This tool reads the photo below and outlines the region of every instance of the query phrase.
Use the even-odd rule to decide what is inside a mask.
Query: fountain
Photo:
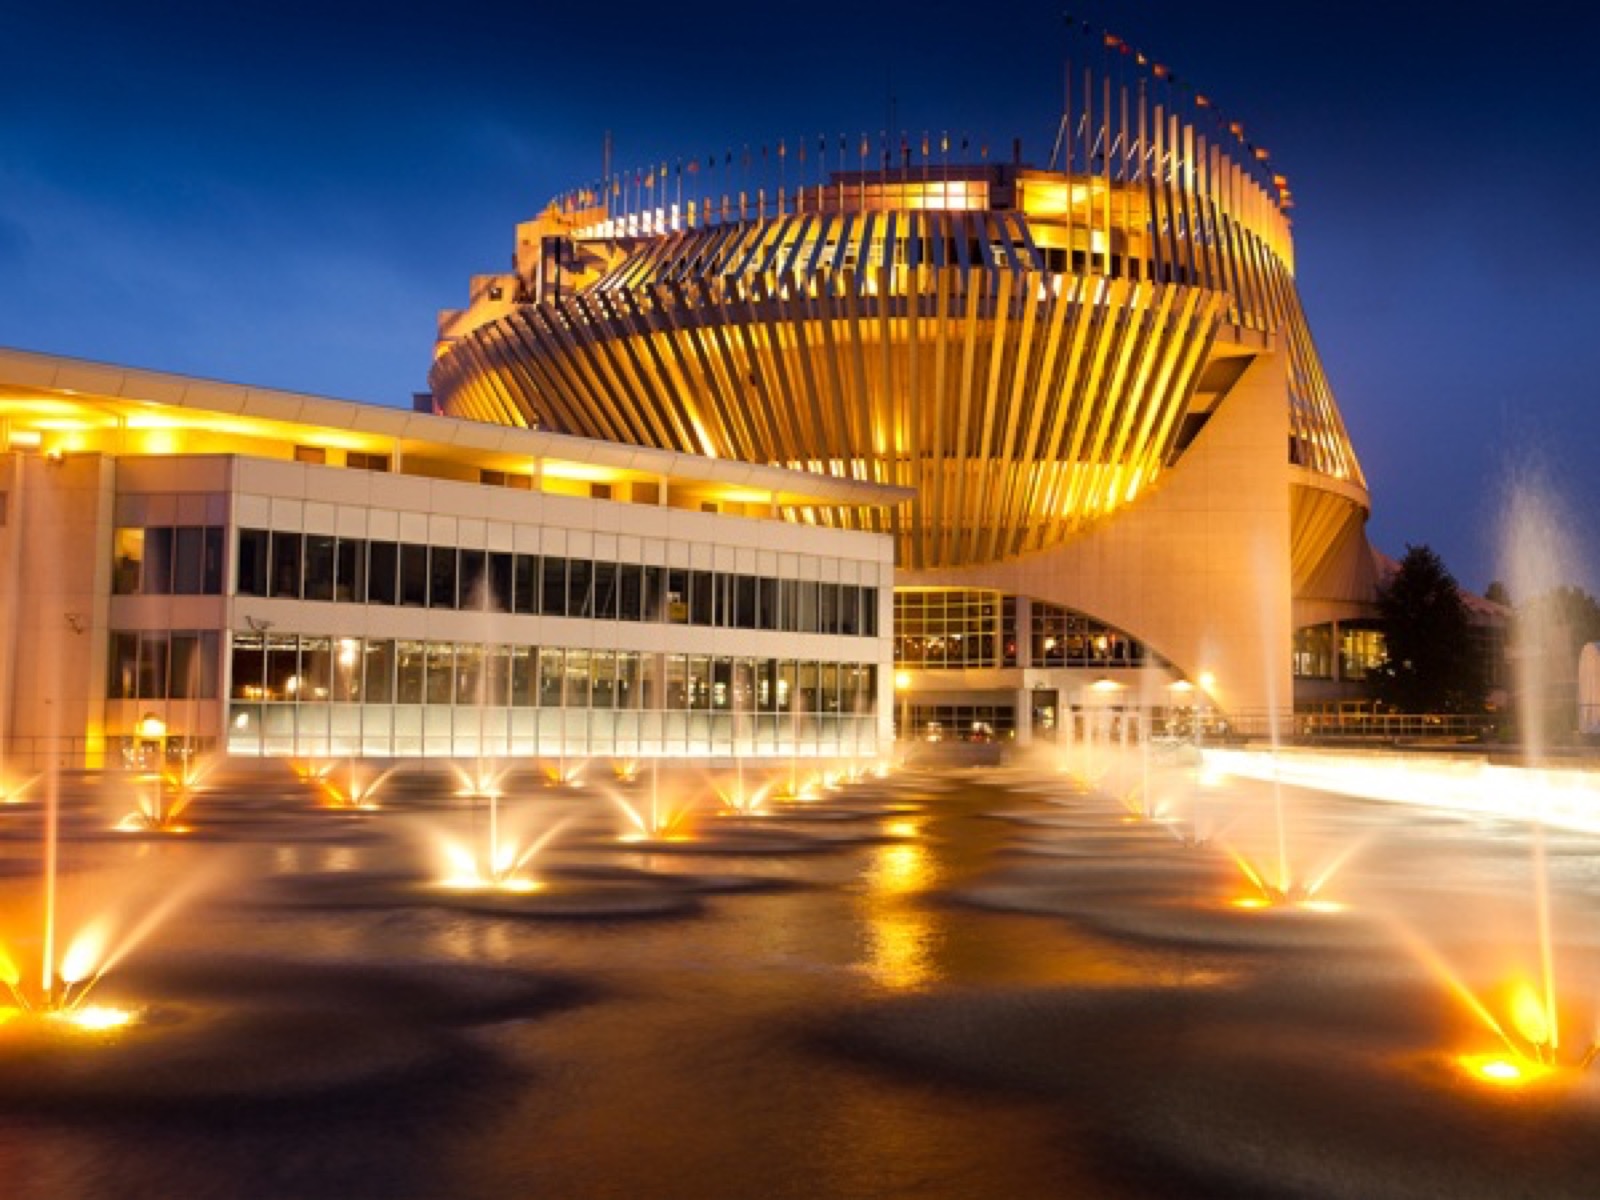
[[[119,1028],[138,1019],[135,1010],[87,1002],[104,977],[196,892],[203,880],[196,876],[164,888],[150,900],[125,888],[115,889],[123,902],[76,922],[66,919],[60,884],[60,772],[54,766],[45,771],[44,837],[40,909],[33,921],[38,938],[0,939],[0,980],[13,1004],[0,1010],[0,1027],[33,1019],[49,1021],[53,1026],[96,1032]],[[37,944],[36,962],[25,968],[20,946]]]
[[[385,783],[403,768],[397,764],[381,771],[362,766],[356,758],[346,760],[342,771],[331,767],[311,777],[320,789],[320,806],[336,810],[371,811],[378,809],[376,797]]]
[[[696,808],[695,800],[671,789],[664,793],[660,778],[661,768],[660,759],[653,759],[650,764],[648,794],[642,799],[631,798],[614,789],[607,789],[606,794],[623,814],[629,826],[619,837],[625,842],[679,842],[688,840],[691,835],[691,818]]]
[[[742,760],[731,778],[712,776],[709,780],[710,789],[716,797],[722,811],[729,815],[744,817],[759,815],[767,811],[767,802],[778,785],[778,779],[772,779],[753,785],[747,779]]]
[[[1424,944],[1418,953],[1501,1042],[1505,1052],[1465,1054],[1457,1060],[1472,1077],[1501,1088],[1519,1086],[1559,1074],[1586,1071],[1600,1052],[1600,1013],[1590,1012],[1583,1021],[1588,1034],[1574,1042],[1562,1032],[1571,1026],[1570,1001],[1564,999],[1558,984],[1546,813],[1541,804],[1528,811],[1534,956],[1536,960],[1500,988],[1499,1020],[1490,1005]],[[1561,586],[1560,565],[1576,561],[1563,532],[1570,525],[1557,510],[1548,489],[1527,475],[1514,483],[1502,520],[1500,543],[1512,595],[1524,604]],[[1542,767],[1548,746],[1544,654],[1523,652],[1513,660],[1523,757],[1526,767]],[[1541,650],[1548,644],[1543,629],[1524,629],[1521,634]]]
[[[203,789],[206,780],[222,759],[215,756],[198,756],[185,753],[175,761],[163,762],[156,770],[134,777],[136,808],[121,818],[115,828],[122,832],[161,834],[183,834],[191,832],[191,827],[183,823],[183,817]]]

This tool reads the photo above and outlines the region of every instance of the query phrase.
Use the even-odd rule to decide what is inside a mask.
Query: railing
[[[1277,736],[1280,740],[1297,744],[1330,744],[1481,743],[1493,740],[1498,728],[1498,718],[1485,714],[1317,713],[1280,714],[1275,722],[1269,713],[1228,714],[1228,732],[1233,738],[1263,739]]]
[[[116,735],[92,739],[85,736],[21,736],[0,740],[0,785],[4,784],[6,776],[55,768],[70,770],[107,768],[152,769],[163,760],[171,766],[195,755],[216,749],[216,738],[169,736],[158,740]]]

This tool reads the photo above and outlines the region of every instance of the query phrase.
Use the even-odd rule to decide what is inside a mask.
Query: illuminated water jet
[[[690,835],[690,818],[697,805],[699,794],[662,786],[659,761],[652,761],[648,791],[644,797],[631,798],[615,790],[607,789],[605,794],[615,803],[630,825],[618,838],[626,842],[687,840]]]
[[[161,769],[134,777],[136,808],[121,818],[115,828],[122,832],[184,834],[193,831],[183,820],[183,816],[206,786],[207,780],[222,760],[216,756],[185,756],[175,761],[166,763]]]
[[[350,759],[342,772],[329,770],[316,776],[314,780],[321,794],[320,803],[322,807],[341,810],[362,810],[369,811],[377,809],[376,796],[387,780],[401,769],[398,765],[376,773],[369,770],[363,770],[355,759]]]

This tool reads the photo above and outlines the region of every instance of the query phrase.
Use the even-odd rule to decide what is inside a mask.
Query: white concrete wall
[[[1193,681],[1208,673],[1216,678],[1210,702],[1231,713],[1291,709],[1288,430],[1284,356],[1268,353],[1257,357],[1177,464],[1131,506],[1062,547],[1005,563],[956,571],[901,571],[900,586],[989,587],[1069,606],[1118,627],[1147,644]]]
[[[0,550],[6,569],[0,583],[0,630],[5,638],[7,699],[3,729],[11,759],[19,764],[76,766],[97,761],[103,727],[110,578],[110,523],[114,475],[112,463],[98,455],[70,455],[60,459],[13,455],[9,470],[6,539]]]

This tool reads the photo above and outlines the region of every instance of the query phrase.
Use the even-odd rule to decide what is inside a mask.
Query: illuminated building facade
[[[440,410],[453,415],[914,489],[904,507],[793,509],[796,520],[892,534],[899,566],[895,629],[902,708],[918,733],[985,728],[1024,740],[1111,696],[1118,707],[1200,703],[1252,723],[1292,707],[1294,634],[1369,614],[1375,574],[1366,541],[1367,489],[1296,295],[1287,186],[1233,128],[1129,66],[1084,71],[1047,167],[996,161],[963,138],[787,139],[744,155],[659,163],[574,190],[518,229],[514,272],[473,279],[469,308],[443,314],[431,384]]]
[[[783,513],[895,505],[905,489],[255,388],[0,349],[0,765],[113,763],[151,738],[246,756],[499,757],[875,757],[891,738],[893,541],[883,534],[784,521]]]

